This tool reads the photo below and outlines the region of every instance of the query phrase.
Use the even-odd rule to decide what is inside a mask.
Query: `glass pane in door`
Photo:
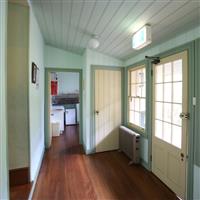
[[[164,63],[160,65],[155,66],[155,75],[154,80],[155,80],[154,84],[155,92],[154,106],[155,120],[154,124],[155,128],[155,136],[160,139],[181,149],[182,133],[182,122],[179,116],[182,111],[182,60],[180,59],[170,62]]]

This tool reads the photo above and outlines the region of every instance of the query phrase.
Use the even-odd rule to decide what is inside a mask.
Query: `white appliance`
[[[80,107],[79,103],[77,104],[76,105],[76,113],[77,111],[76,115],[77,123],[78,125],[80,121]]]
[[[65,125],[72,125],[76,124],[76,108],[69,108],[65,110]]]
[[[62,133],[64,130],[64,106],[52,106],[51,113],[51,123],[59,123],[59,128]]]
[[[58,122],[56,123],[51,123],[52,127],[52,135],[53,137],[61,135],[60,134],[60,123]]]

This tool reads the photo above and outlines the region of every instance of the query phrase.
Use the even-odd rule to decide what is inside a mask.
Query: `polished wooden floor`
[[[115,151],[95,154],[88,156],[84,155],[82,146],[78,144],[78,127],[74,126],[69,126],[65,128],[65,133],[59,137],[53,138],[52,146],[45,154],[33,197],[34,200],[91,200],[95,199],[104,200],[130,200],[173,200],[177,197],[163,184],[153,175],[142,167],[140,166],[128,166],[128,158],[122,153]]]
[[[29,196],[32,186],[32,183],[28,184],[20,185],[16,186],[12,186],[10,189],[10,200],[27,200]]]

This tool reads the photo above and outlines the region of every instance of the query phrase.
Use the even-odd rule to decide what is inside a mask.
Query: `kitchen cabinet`
[[[62,132],[64,131],[64,113],[65,109],[64,111],[64,106],[52,106],[51,113],[51,123],[59,123],[59,127],[61,133]]]

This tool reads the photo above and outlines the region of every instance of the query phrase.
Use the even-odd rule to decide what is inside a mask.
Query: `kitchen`
[[[75,72],[52,72],[51,75],[51,103],[50,122],[51,136],[53,137],[60,136],[65,130],[65,126],[78,126],[79,124],[80,118],[79,105],[80,101],[79,90],[79,73]]]

